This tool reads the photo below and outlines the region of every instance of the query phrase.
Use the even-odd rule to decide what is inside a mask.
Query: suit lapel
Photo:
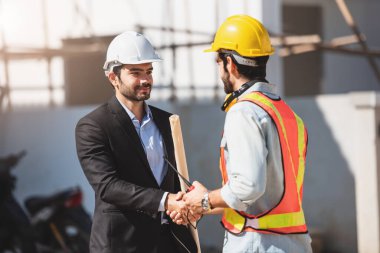
[[[108,104],[112,114],[113,114],[125,134],[129,139],[135,148],[137,152],[139,157],[144,165],[144,168],[149,175],[150,175],[154,182],[156,182],[148,161],[146,155],[145,151],[142,145],[140,138],[137,133],[132,121],[129,116],[125,110],[121,105],[115,95],[109,100]]]

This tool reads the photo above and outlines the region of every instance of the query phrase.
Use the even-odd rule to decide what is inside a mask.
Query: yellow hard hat
[[[247,15],[233,15],[235,16],[228,17],[219,28],[210,49],[205,50],[204,52],[216,52],[222,49],[236,51],[240,55],[244,57],[255,57],[272,55],[274,53],[274,49],[271,45],[268,33],[264,26],[257,20]]]

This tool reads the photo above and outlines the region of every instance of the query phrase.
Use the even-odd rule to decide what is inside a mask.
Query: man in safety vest
[[[223,252],[282,252],[295,253],[312,252],[310,239],[305,221],[302,205],[302,196],[307,144],[307,132],[302,120],[275,92],[275,87],[266,80],[266,64],[270,56],[274,53],[268,33],[263,25],[255,19],[246,15],[237,15],[227,18],[219,28],[210,49],[205,52],[217,52],[216,60],[227,97],[222,107],[226,114],[223,136],[221,141],[220,164],[224,187],[209,192],[200,182],[194,182],[194,189],[185,195],[183,199],[193,214],[201,214],[223,212],[222,223],[226,232]],[[175,219],[175,213],[170,215]]]

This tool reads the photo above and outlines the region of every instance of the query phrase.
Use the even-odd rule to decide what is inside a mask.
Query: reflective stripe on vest
[[[228,208],[225,209],[221,224],[230,232],[236,234],[244,232],[276,233],[283,234],[308,233],[302,208],[302,192],[307,144],[307,132],[303,122],[283,100],[273,100],[259,92],[254,92],[242,97],[239,101],[248,101],[257,105],[267,112],[272,119],[276,126],[280,142],[285,185],[283,195],[279,203],[269,210],[257,215],[253,215]],[[228,181],[228,177],[226,167],[226,162],[224,156],[224,149],[221,147],[220,158],[220,167],[224,184]]]

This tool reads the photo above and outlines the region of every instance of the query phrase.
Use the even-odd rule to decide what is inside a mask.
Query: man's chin
[[[229,94],[233,92],[233,90],[232,89],[228,87],[224,87],[224,92],[227,94]]]
[[[225,81],[223,79],[224,88],[224,92],[227,94],[234,92],[233,91],[232,85],[231,85]]]
[[[146,95],[142,95],[138,97],[137,96],[138,101],[144,101],[149,99],[150,98],[150,94],[144,94]]]

